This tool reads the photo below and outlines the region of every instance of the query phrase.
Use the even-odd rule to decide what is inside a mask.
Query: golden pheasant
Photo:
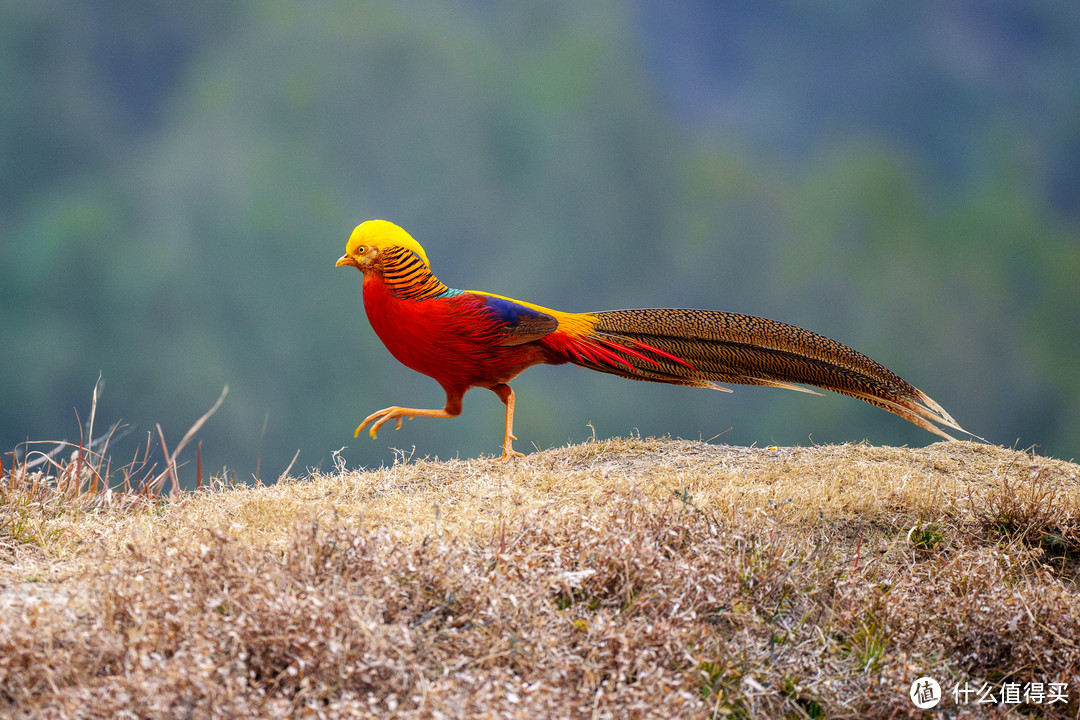
[[[752,316],[715,311],[680,309],[646,309],[588,313],[567,313],[489,293],[451,289],[434,277],[424,250],[405,230],[385,220],[372,220],[355,227],[336,266],[353,266],[363,273],[363,302],[371,326],[393,356],[405,365],[440,382],[447,395],[443,409],[388,407],[369,415],[355,430],[355,437],[369,424],[372,439],[388,420],[421,417],[451,418],[461,414],[463,394],[472,387],[490,388],[506,405],[503,458],[521,454],[512,449],[514,394],[508,383],[524,369],[539,363],[558,364],[569,363],[632,379],[728,390],[719,383],[761,385],[813,392],[798,385],[810,385],[854,397],[882,408],[946,439],[954,439],[936,425],[964,431],[938,403],[881,364],[834,340],[791,325]]]

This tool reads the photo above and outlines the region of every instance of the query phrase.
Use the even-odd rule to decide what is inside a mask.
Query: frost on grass
[[[458,717],[472,715],[555,717],[860,717],[910,713],[907,686],[924,673],[941,680],[1068,682],[1072,705],[1027,707],[1045,715],[1071,716],[1080,693],[1080,594],[1076,585],[1080,551],[1080,466],[984,445],[946,442],[922,449],[833,446],[802,448],[738,448],[677,441],[636,439],[596,442],[537,453],[517,462],[404,460],[389,468],[288,479],[268,487],[215,487],[157,503],[59,513],[20,506],[18,536],[10,519],[0,523],[0,714],[60,717],[285,716]],[[18,484],[5,477],[0,505],[18,500]]]

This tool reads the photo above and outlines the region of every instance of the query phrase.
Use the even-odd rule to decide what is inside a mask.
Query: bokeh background
[[[413,420],[400,431],[354,440],[351,431],[367,413],[387,405],[442,407],[439,385],[395,363],[363,317],[359,273],[333,267],[353,226],[373,216],[394,220],[425,245],[438,276],[453,287],[484,289],[567,310],[684,305],[749,313],[797,324],[845,342],[889,366],[935,398],[967,428],[990,440],[1068,459],[1080,455],[1080,4],[1041,1],[781,2],[529,1],[525,2],[106,0],[5,0],[0,12],[0,452],[27,440],[77,440],[99,373],[104,380],[96,427],[122,420],[129,434],[111,446],[119,461],[161,423],[173,444],[228,384],[230,395],[201,433],[206,468],[272,480],[299,450],[298,469],[328,466],[339,447],[350,465],[377,465],[405,453],[467,458],[500,449],[502,406],[491,392],[473,391],[457,421]],[[740,387],[730,394],[636,383],[565,366],[534,368],[516,380],[520,449],[637,432],[741,444],[872,443],[925,445],[937,437],[852,399]]]

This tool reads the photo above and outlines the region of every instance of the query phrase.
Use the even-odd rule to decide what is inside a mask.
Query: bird
[[[419,417],[452,418],[461,414],[463,395],[474,386],[492,390],[506,407],[501,461],[522,455],[512,447],[515,397],[509,382],[533,364],[570,364],[630,379],[731,391],[722,383],[767,386],[815,393],[807,385],[863,400],[948,440],[955,439],[939,426],[967,433],[937,402],[883,365],[837,341],[793,325],[754,316],[712,310],[655,308],[576,313],[556,310],[488,292],[452,289],[434,275],[424,248],[401,227],[387,220],[364,221],[353,230],[335,267],[353,266],[363,274],[362,302],[371,327],[389,351],[402,364],[439,382],[447,398],[441,410],[390,406],[368,415],[353,433],[357,438],[367,425],[372,439],[387,422]]]

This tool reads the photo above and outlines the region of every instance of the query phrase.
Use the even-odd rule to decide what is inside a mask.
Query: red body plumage
[[[403,364],[438,381],[448,393],[463,393],[471,387],[491,387],[509,381],[526,368],[542,362],[554,363],[565,362],[538,343],[504,344],[505,332],[489,311],[485,296],[472,293],[463,293],[420,300],[403,299],[394,294],[379,275],[365,275],[363,290],[364,306],[371,326],[393,356]]]

